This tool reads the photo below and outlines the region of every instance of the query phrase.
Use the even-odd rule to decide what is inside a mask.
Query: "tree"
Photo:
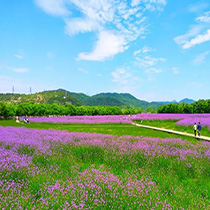
[[[0,103],[0,116],[2,116],[7,119],[9,116],[9,110],[6,103]]]

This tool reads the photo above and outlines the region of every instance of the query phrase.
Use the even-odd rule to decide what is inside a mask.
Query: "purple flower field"
[[[165,139],[149,137],[144,137],[122,136],[120,137],[107,134],[76,132],[69,133],[68,131],[54,130],[44,130],[30,129],[23,127],[4,127],[0,126],[0,131],[1,135],[0,140],[1,144],[3,147],[1,151],[2,157],[6,156],[5,155],[5,151],[12,152],[7,156],[10,156],[18,162],[22,155],[17,158],[14,154],[23,146],[28,146],[28,148],[34,148],[36,153],[42,153],[50,155],[53,153],[52,148],[57,144],[69,144],[79,146],[86,145],[91,146],[95,146],[107,149],[118,154],[124,154],[137,153],[140,151],[144,153],[144,155],[152,155],[153,157],[162,156],[166,157],[169,156],[175,156],[186,160],[186,156],[193,156],[202,158],[208,156],[209,158],[210,150],[210,142],[202,142],[197,144],[193,144],[187,141],[178,138],[176,139]],[[9,146],[9,150],[5,150],[4,148]],[[176,147],[177,144],[180,147]],[[198,147],[200,151],[198,153]]]
[[[202,125],[210,128],[210,114],[155,114],[141,113],[143,114],[131,115],[118,115],[96,116],[72,116],[42,117],[31,117],[29,118],[31,122],[38,122],[59,123],[85,123],[90,124],[111,123],[131,123],[133,119],[134,120],[140,119],[141,120],[171,120],[175,119],[176,120],[180,120],[175,124],[180,125],[188,126],[196,123],[201,122]],[[23,120],[23,117],[20,119]]]
[[[31,129],[23,127],[0,127],[0,206],[4,209],[191,209],[192,205],[196,209],[206,209],[210,208],[209,192],[209,180],[210,143],[206,142],[202,142],[192,143],[186,140],[178,139],[166,139],[147,137],[117,136],[93,133],[81,133],[58,130],[45,130]]]

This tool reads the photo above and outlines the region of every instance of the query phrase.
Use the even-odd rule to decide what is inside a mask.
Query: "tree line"
[[[0,116],[6,118],[16,116],[51,116],[49,115],[57,116],[61,116],[66,115],[66,116],[87,115],[112,115],[131,114],[135,114],[140,113],[143,111],[139,108],[134,108],[130,107],[126,109],[122,109],[122,108],[115,106],[76,106],[69,104],[64,105],[52,104],[40,104],[28,103],[14,104],[10,103],[0,102]]]
[[[172,103],[158,107],[157,112],[160,113],[210,113],[210,100],[199,100],[191,104],[185,103],[175,104],[177,103]]]

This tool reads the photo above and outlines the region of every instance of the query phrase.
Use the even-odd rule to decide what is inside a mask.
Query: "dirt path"
[[[176,131],[167,129],[161,128],[150,126],[139,124],[135,123],[131,123],[134,125],[140,127],[151,129],[165,132],[169,133],[176,134],[180,135],[193,137],[199,139],[199,140],[210,141],[210,137],[204,136],[199,136],[201,137],[196,136],[196,137],[192,134],[191,134],[184,132]]]

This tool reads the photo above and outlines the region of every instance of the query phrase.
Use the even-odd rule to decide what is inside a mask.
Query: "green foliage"
[[[136,109],[132,108],[124,109],[123,110],[119,107],[115,106],[76,106],[69,104],[64,105],[52,104],[41,104],[43,103],[38,104],[30,103],[10,104],[4,103],[0,103],[0,116],[3,116],[4,118],[16,116],[48,116],[53,115],[58,116],[69,115],[67,116],[84,115],[90,115],[88,116],[97,115],[113,115],[130,114],[134,114],[141,113],[141,109]]]
[[[0,116],[4,116],[2,117],[7,118],[10,116],[8,115],[13,113],[10,113],[8,107],[6,103],[0,103]]]
[[[159,106],[157,112],[160,113],[210,113],[210,100],[200,100],[190,104],[184,102],[179,104],[172,103],[165,105]]]

